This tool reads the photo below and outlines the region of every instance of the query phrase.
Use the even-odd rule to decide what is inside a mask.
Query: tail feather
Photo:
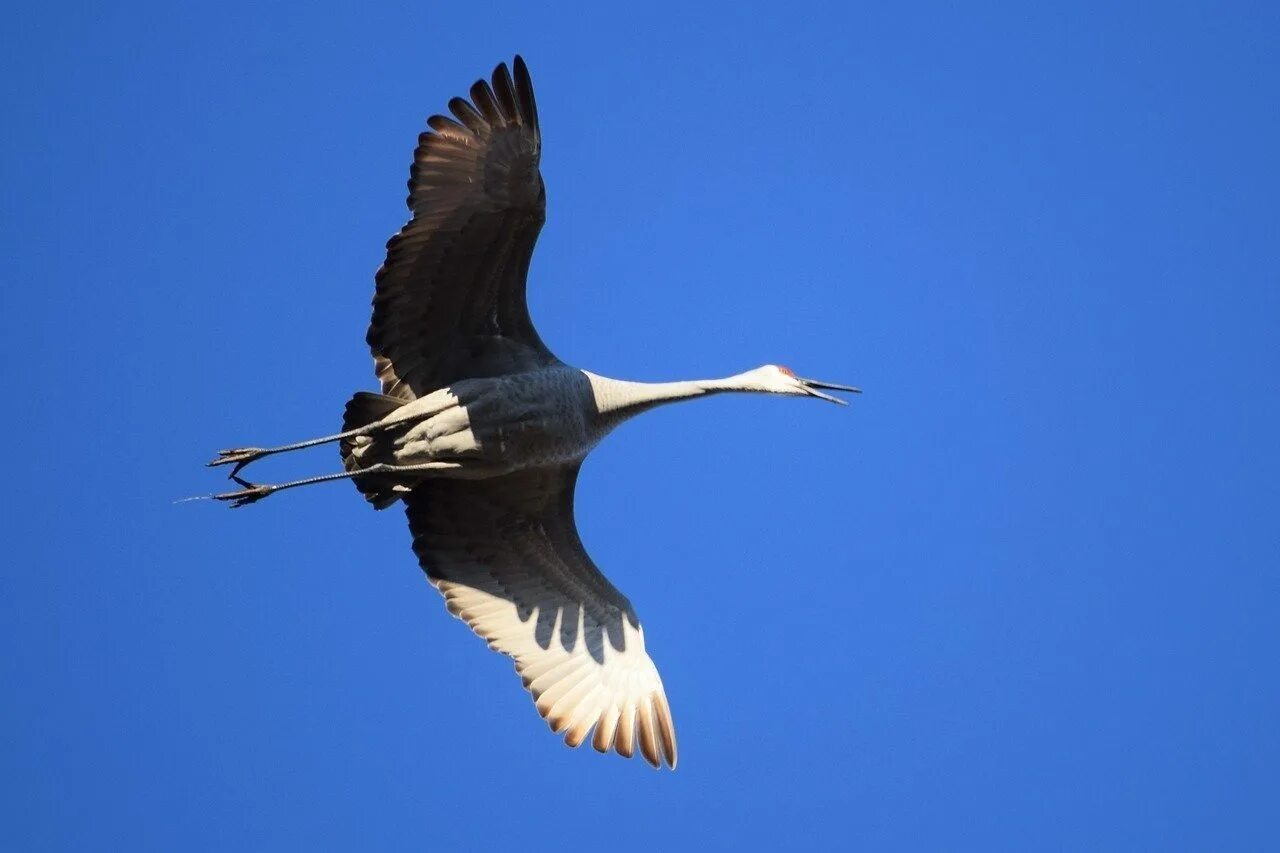
[[[360,391],[355,393],[345,408],[342,432],[359,428],[383,419],[404,404],[405,400],[374,393]],[[377,509],[384,509],[397,501],[403,493],[403,487],[375,477],[367,476],[354,479],[354,483],[367,500]],[[360,465],[353,453],[358,439],[344,439],[339,443],[344,470],[351,471],[359,469]]]

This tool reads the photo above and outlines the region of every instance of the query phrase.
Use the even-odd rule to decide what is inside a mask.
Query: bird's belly
[[[495,460],[503,460],[517,468],[544,467],[582,459],[595,445],[587,440],[579,424],[572,422],[523,420],[518,422],[499,425],[484,436],[480,443],[486,455]]]
[[[419,465],[435,462],[449,462],[458,464],[457,476],[497,476],[522,469],[555,466],[581,459],[597,443],[585,428],[581,416],[551,407],[542,407],[538,410],[523,409],[510,417],[499,418],[480,405],[456,405],[432,415],[400,431],[394,442],[394,462],[398,465]]]
[[[491,464],[503,466],[513,470],[561,465],[584,457],[594,445],[584,430],[581,417],[574,413],[547,407],[541,410],[523,412],[521,417],[473,425],[470,432],[479,456]]]

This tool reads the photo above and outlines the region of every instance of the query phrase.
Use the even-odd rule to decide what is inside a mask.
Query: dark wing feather
[[[372,320],[367,337],[384,394],[407,400],[416,398],[462,378],[544,366],[555,361],[534,330],[525,303],[525,279],[535,242],[545,218],[545,194],[538,166],[541,142],[531,82],[523,60],[516,57],[514,78],[503,63],[494,71],[492,85],[481,79],[471,89],[472,103],[456,97],[448,105],[456,120],[437,115],[427,120],[430,130],[421,134],[411,170],[408,203],[413,218],[387,243],[387,258],[377,274]]]
[[[653,766],[676,765],[677,749],[673,723],[660,676],[645,650],[643,630],[630,604],[595,567],[579,539],[573,517],[573,497],[579,467],[529,470],[488,480],[435,479],[404,496],[416,553],[427,576],[445,597],[448,610],[468,624],[493,649],[511,657],[540,714],[570,747],[582,744],[593,730],[592,743],[597,750],[631,756],[636,747]]]

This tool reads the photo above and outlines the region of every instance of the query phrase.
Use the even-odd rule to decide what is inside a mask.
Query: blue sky
[[[815,850],[1266,849],[1277,845],[1280,581],[1279,241],[1280,16],[1269,4],[641,4],[624,12],[596,4],[231,4],[32,4],[10,11],[0,39],[0,218],[0,341],[8,439],[0,605],[0,775],[6,843],[22,849],[712,849],[793,842]],[[375,387],[363,335],[384,240],[401,224],[409,153],[426,116],[516,51],[528,59],[539,95],[550,214],[531,269],[531,309],[543,336],[564,360],[608,375],[651,380],[728,374],[769,361],[866,389],[849,409],[789,399],[723,398],[657,411],[623,427],[585,465],[578,518],[588,549],[641,613],[677,719],[682,761],[674,774],[560,745],[537,717],[509,666],[448,615],[416,567],[400,512],[372,513],[345,483],[297,491],[242,511],[171,500],[222,488],[202,464],[217,447],[287,441],[333,431],[351,391]],[[328,450],[264,463],[273,479],[337,470]]]

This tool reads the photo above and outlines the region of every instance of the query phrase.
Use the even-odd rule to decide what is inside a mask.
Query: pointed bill
[[[823,389],[843,391],[860,394],[862,389],[852,386],[804,378],[796,377],[810,395],[822,399],[841,405],[848,405],[847,401],[816,389]]]

